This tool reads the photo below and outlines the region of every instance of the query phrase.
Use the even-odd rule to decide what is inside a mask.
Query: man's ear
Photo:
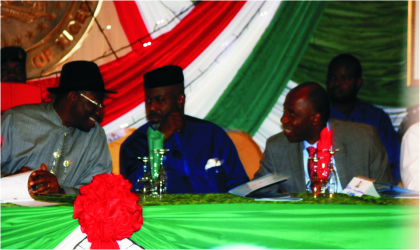
[[[177,97],[177,104],[179,109],[183,109],[185,105],[185,94],[179,94]]]
[[[315,114],[311,116],[311,121],[312,125],[316,126],[317,125],[318,125],[321,120],[321,116],[320,113],[315,113]]]
[[[68,93],[67,96],[67,100],[70,105],[74,105],[79,97],[80,96],[76,93],[78,92],[72,91]]]
[[[357,90],[360,90],[362,88],[363,84],[363,78],[359,78],[357,81]]]

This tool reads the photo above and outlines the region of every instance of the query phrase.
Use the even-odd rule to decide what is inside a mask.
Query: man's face
[[[72,114],[73,122],[72,126],[82,131],[87,132],[91,129],[95,127],[95,122],[101,123],[102,119],[103,113],[103,108],[101,108],[97,105],[92,102],[102,105],[104,94],[102,93],[86,91],[80,92],[75,91],[76,95],[78,95]]]
[[[315,113],[313,106],[309,104],[306,100],[307,95],[302,89],[297,91],[292,90],[286,97],[284,104],[284,112],[281,118],[282,127],[287,138],[289,142],[301,142],[305,140],[312,143],[313,135],[313,116]]]
[[[328,72],[326,85],[328,94],[330,97],[330,99],[336,102],[347,102],[356,98],[358,90],[362,87],[362,79],[355,76],[354,70],[351,65],[341,64],[333,68]]]
[[[178,96],[183,93],[179,93],[183,91],[183,85],[180,87],[175,85],[173,86],[161,87],[159,88],[145,89],[145,107],[146,111],[147,119],[152,124],[155,129],[159,128],[160,125],[163,119],[168,113],[173,112],[183,112],[183,108],[184,102],[180,103]]]
[[[1,82],[10,82],[25,83],[26,81],[26,75],[25,64],[22,62],[14,62],[10,61],[8,62],[3,62],[1,65]]]

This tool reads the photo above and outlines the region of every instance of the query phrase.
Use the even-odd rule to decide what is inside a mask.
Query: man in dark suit
[[[294,193],[305,192],[308,177],[307,154],[305,159],[306,145],[316,146],[322,130],[327,126],[332,132],[332,148],[341,150],[334,155],[335,166],[338,177],[339,191],[345,188],[352,178],[356,176],[362,176],[374,179],[379,182],[393,183],[386,152],[374,128],[368,125],[333,120],[329,120],[330,106],[327,93],[319,84],[312,82],[306,82],[291,90],[286,97],[284,104],[284,113],[281,119],[283,131],[269,138],[266,147],[260,168],[256,174],[255,178],[271,173],[279,173],[290,176],[287,180],[274,185],[269,189],[278,191]]]

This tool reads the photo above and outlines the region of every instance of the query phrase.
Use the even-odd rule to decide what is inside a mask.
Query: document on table
[[[253,192],[255,191],[275,183],[286,180],[289,177],[281,174],[269,174],[262,177],[258,178],[246,183],[239,186],[229,191],[231,193],[240,196],[249,198],[253,198],[257,201],[290,201],[303,200],[300,198],[292,197],[288,194],[282,194],[274,192]]]
[[[29,194],[28,187],[28,180],[30,175],[33,171],[21,173],[14,175],[4,177],[0,179],[1,185],[1,203],[11,203],[23,206],[46,206],[57,205],[57,203],[53,203],[37,201],[32,198]]]
[[[289,177],[281,174],[268,174],[266,175],[248,182],[230,190],[229,193],[244,197],[254,191],[262,188],[275,183],[286,180]]]
[[[397,198],[406,198],[411,199],[409,198],[418,199],[419,197],[419,192],[418,192],[401,187],[386,183],[375,183],[374,185],[380,196],[383,196]]]

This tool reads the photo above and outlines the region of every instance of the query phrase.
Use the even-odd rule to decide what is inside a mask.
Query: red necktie
[[[307,150],[309,154],[308,163],[308,172],[311,179],[314,176],[315,172],[315,167],[316,165],[313,159],[315,156],[316,148],[314,147],[307,147]]]

